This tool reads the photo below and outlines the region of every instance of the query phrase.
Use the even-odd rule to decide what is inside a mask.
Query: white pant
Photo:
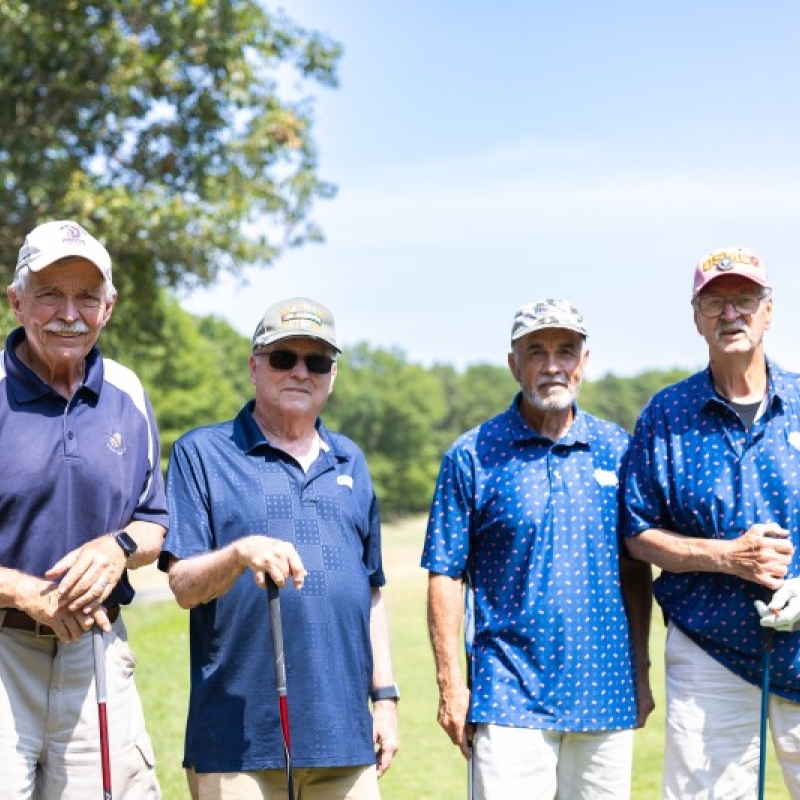
[[[746,682],[710,657],[676,626],[669,624],[665,651],[666,673],[666,723],[663,796],[665,800],[748,800],[756,796],[758,778],[761,706],[761,689]],[[769,707],[769,724],[777,756],[792,800],[800,800],[800,704],[770,694]]]
[[[592,733],[573,733],[482,724],[477,726],[473,752],[473,780],[476,800],[626,800],[630,797],[633,742],[633,730]]]

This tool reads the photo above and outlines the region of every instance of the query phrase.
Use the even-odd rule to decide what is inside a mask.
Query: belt
[[[5,613],[5,617],[0,627],[5,628],[24,631],[33,633],[38,636],[51,637],[55,637],[55,633],[52,628],[43,624],[31,617],[20,609],[14,608],[8,608]],[[120,609],[118,605],[107,609],[106,611],[109,621],[113,623],[118,618]]]

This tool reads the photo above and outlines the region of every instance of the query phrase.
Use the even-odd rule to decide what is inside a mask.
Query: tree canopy
[[[121,300],[107,338],[113,340],[122,325],[126,336],[150,341],[159,334],[158,290],[209,284],[223,271],[235,273],[245,266],[269,264],[282,249],[321,237],[309,214],[315,199],[331,197],[335,189],[317,176],[317,151],[312,137],[313,101],[308,85],[335,86],[340,46],[318,33],[301,28],[283,14],[270,12],[257,0],[171,0],[135,4],[124,0],[45,0],[35,3],[0,0],[0,255],[0,267],[8,284],[25,233],[47,219],[74,218],[109,247]]]

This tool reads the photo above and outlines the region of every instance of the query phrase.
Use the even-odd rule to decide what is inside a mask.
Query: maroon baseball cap
[[[727,275],[734,275],[743,277],[765,288],[770,288],[764,264],[758,255],[753,251],[745,247],[737,246],[715,250],[708,254],[696,265],[694,276],[692,299],[696,297],[708,284],[720,277]]]

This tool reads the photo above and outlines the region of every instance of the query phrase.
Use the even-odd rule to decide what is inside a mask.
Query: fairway
[[[425,521],[416,519],[384,527],[384,557],[388,583],[385,591],[390,616],[395,668],[402,695],[399,706],[401,747],[394,764],[381,783],[383,800],[460,800],[466,797],[466,773],[463,758],[436,723],[437,691],[425,620],[425,595],[427,574],[418,567]],[[165,800],[182,800],[188,797],[181,762],[188,684],[188,615],[173,602],[161,600],[165,579],[148,569],[132,577],[141,590],[140,601],[124,613],[133,648],[138,658],[137,677],[158,762],[157,768]],[[663,746],[663,648],[664,628],[656,608],[651,639],[652,680],[657,706],[645,729],[636,733],[632,799],[637,800],[659,800]],[[789,797],[781,782],[775,756],[770,747],[767,792],[768,800],[785,800]]]

